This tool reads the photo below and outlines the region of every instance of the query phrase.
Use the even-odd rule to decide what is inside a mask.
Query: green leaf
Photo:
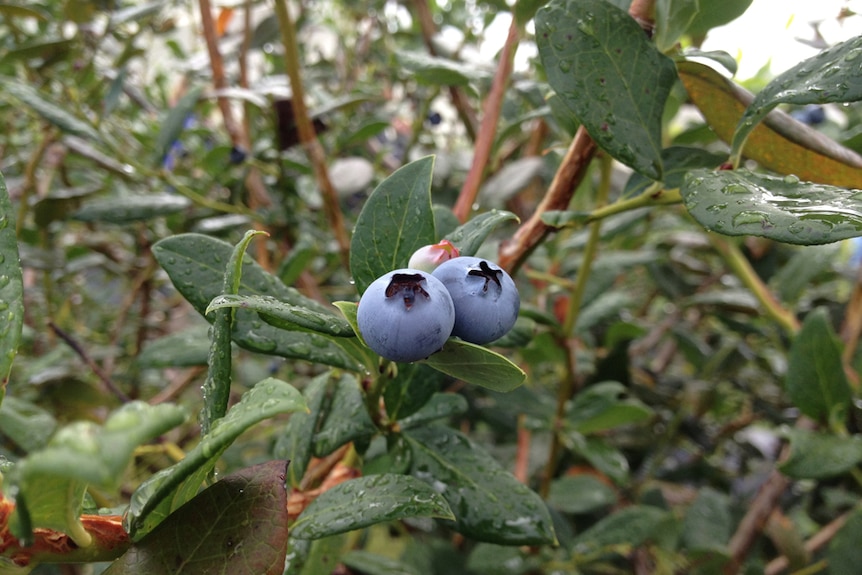
[[[342,563],[347,567],[356,572],[371,575],[419,575],[419,572],[402,562],[382,555],[366,551],[357,550],[353,550],[341,556]]]
[[[788,261],[769,280],[769,284],[782,301],[789,302],[795,302],[805,295],[812,281],[818,276],[832,269],[839,256],[842,246],[840,242],[826,245],[811,246],[795,250]]]
[[[726,235],[755,235],[787,243],[805,245],[823,244],[862,235],[862,191],[839,188],[827,185],[801,182],[794,175],[781,178],[740,169],[719,171],[695,170],[688,174],[680,191],[687,209],[696,220],[707,229]]]
[[[100,222],[118,224],[125,224],[153,219],[157,217],[169,215],[186,210],[191,206],[191,201],[182,196],[166,193],[153,193],[100,198],[86,202],[82,207],[70,216],[74,219],[87,222]]]
[[[287,494],[284,481],[287,465],[286,461],[269,461],[228,475],[196,496],[173,513],[153,531],[136,543],[106,571],[105,575],[162,575],[186,573],[217,573],[235,575],[281,575],[284,569],[288,536],[287,517]]]
[[[267,378],[242,395],[241,401],[229,410],[225,417],[217,421],[210,432],[178,463],[153,475],[133,493],[125,520],[126,528],[133,540],[138,540],[151,531],[175,510],[193,498],[223,452],[244,432],[257,423],[280,414],[307,410],[304,398],[293,386],[273,378]]]
[[[576,476],[564,476],[552,482],[548,498],[548,504],[552,507],[566,513],[580,514],[596,512],[610,507],[617,502],[617,496],[613,489],[598,479],[590,475],[578,475]]]
[[[441,387],[447,376],[429,366],[417,363],[397,365],[397,375],[391,380],[387,382],[384,391],[384,400],[387,413],[390,420],[401,420],[411,415],[424,406],[429,400]]]
[[[426,483],[411,476],[391,474],[382,474],[362,477],[341,483],[323,493],[305,509],[291,528],[291,536],[302,539],[317,539],[366,527],[377,523],[413,517],[430,517],[454,520],[454,516],[445,499]]]
[[[202,387],[204,405],[201,411],[201,433],[205,435],[209,432],[214,422],[223,417],[226,413],[229,401],[232,378],[231,331],[235,314],[233,310],[227,308],[218,310],[214,314],[210,347],[207,360],[208,366],[207,376]],[[266,233],[249,229],[233,249],[223,272],[222,290],[223,294],[234,295],[238,292],[241,282],[244,256],[248,246],[255,236]],[[209,315],[209,307],[204,314]]]
[[[818,308],[807,315],[801,329],[794,338],[790,348],[785,388],[790,399],[801,412],[814,420],[843,422],[843,416],[851,399],[851,392],[842,362],[840,344],[830,324],[828,312],[825,308]]]
[[[369,197],[358,217],[351,242],[350,253],[350,270],[360,295],[378,277],[393,270],[405,267],[410,257],[418,248],[435,242],[435,227],[430,194],[435,157],[429,156],[410,163],[400,168],[379,184]]]
[[[0,432],[26,452],[31,452],[44,448],[57,426],[57,422],[51,413],[28,401],[15,397],[7,397],[0,407]]]
[[[848,437],[801,429],[787,429],[783,432],[790,440],[790,452],[788,458],[779,464],[780,471],[790,477],[798,479],[822,479],[832,477],[846,473],[862,462],[862,436],[856,435]]]
[[[4,94],[11,97],[13,103],[20,103],[31,109],[48,122],[65,132],[98,141],[100,137],[96,130],[87,122],[66,111],[64,106],[57,102],[44,97],[41,93],[29,85],[20,81],[15,78],[6,76],[0,76],[0,83],[3,87],[0,97]]]
[[[322,417],[329,387],[334,380],[332,370],[313,378],[305,388],[303,394],[309,409],[308,413],[294,413],[278,438],[273,449],[273,453],[277,458],[289,460],[291,464],[288,474],[288,482],[293,487],[298,488],[312,456],[314,434]]]
[[[775,78],[762,90],[758,93],[739,121],[732,142],[731,156],[738,162],[747,138],[754,128],[769,112],[779,104],[786,103],[801,105],[810,104],[855,102],[862,99],[862,35],[827,48],[817,55],[795,65]]]
[[[520,221],[514,213],[502,210],[491,210],[476,216],[450,233],[446,235],[446,239],[450,240],[459,250],[461,256],[474,256],[485,240],[496,227],[507,221]]]
[[[224,268],[234,247],[229,243],[200,234],[181,234],[163,239],[153,246],[153,254],[168,274],[177,289],[202,316],[214,297],[222,294]],[[235,343],[249,350],[355,370],[360,369],[360,364],[328,338],[312,333],[284,331],[262,322],[254,311],[238,309],[235,316],[232,336]],[[270,295],[290,304],[324,313],[329,312],[325,306],[300,294],[297,290],[286,286],[246,256],[239,293],[254,295]]]
[[[588,461],[594,468],[607,476],[619,485],[623,485],[627,482],[630,468],[627,460],[622,452],[607,444],[601,437],[586,437],[582,434],[574,431],[570,431],[562,435],[563,443],[570,449]]]
[[[196,325],[152,341],[145,346],[135,359],[138,366],[144,368],[186,367],[207,365],[210,346],[209,341],[209,328],[205,325]]]
[[[83,504],[83,496],[88,484],[105,489],[117,489],[135,448],[182,423],[187,416],[180,407],[167,404],[153,406],[137,401],[126,404],[111,414],[102,426],[89,422],[77,422],[64,427],[55,434],[44,449],[34,452],[17,464],[19,497],[26,505],[15,508],[18,514],[24,506],[29,514],[28,522],[34,527],[50,528],[67,533],[79,546],[86,547],[92,539],[79,520]]]
[[[461,433],[441,426],[427,426],[404,433],[413,451],[411,474],[430,484],[446,499],[456,516],[454,528],[459,532],[475,540],[511,545],[553,544],[556,540],[549,511],[540,497],[502,468],[494,457]]]
[[[399,64],[418,82],[429,85],[452,86],[467,86],[478,77],[482,76],[486,77],[490,75],[475,66],[470,66],[461,62],[441,57],[429,55],[426,51],[411,52],[403,51],[398,51],[395,56]]]
[[[654,414],[652,409],[636,399],[621,399],[621,395],[625,394],[626,390],[622,383],[608,381],[594,384],[578,393],[568,411],[566,419],[566,424],[579,433],[586,434],[596,433],[624,425],[636,424],[650,419]]]
[[[733,522],[729,498],[724,494],[707,487],[700,490],[697,497],[688,509],[684,518],[682,535],[685,546],[691,550],[716,552],[724,554],[728,552],[727,545],[732,532]]]
[[[320,457],[327,455],[343,445],[351,441],[367,441],[377,430],[369,415],[357,380],[354,376],[346,374],[338,380],[332,391],[332,399],[322,426],[314,436],[314,455]]]
[[[646,176],[657,180],[661,179],[663,170],[661,158],[661,119],[666,99],[676,79],[676,70],[672,61],[657,50],[637,23],[625,12],[603,0],[554,0],[536,14],[536,37],[540,55],[551,86],[583,125],[595,141],[613,157]]]
[[[846,522],[837,532],[830,542],[826,556],[828,561],[829,572],[834,574],[847,573],[855,573],[862,561],[862,546],[858,545],[862,537],[862,509],[857,508],[851,512]]]
[[[515,389],[525,381],[526,375],[522,369],[503,356],[484,347],[456,339],[450,338],[441,350],[433,354],[422,362],[446,374],[466,382],[482,386],[495,391],[506,392]]]
[[[656,507],[639,505],[633,505],[606,517],[579,535],[575,541],[575,550],[581,554],[594,553],[606,548],[621,545],[636,547],[654,538],[657,533],[661,533],[661,528],[663,524],[671,519],[670,513]]]
[[[351,326],[346,320],[331,313],[324,313],[299,306],[291,305],[271,296],[262,296],[223,295],[215,297],[208,307],[205,313],[222,308],[237,308],[248,309],[256,312],[268,323],[278,328],[293,331],[309,331],[332,337],[355,337],[356,335]]]
[[[862,163],[862,157],[811,128],[793,119],[790,115],[774,109],[751,133],[745,151],[746,157],[756,160],[762,167],[783,174],[793,173],[801,179],[844,187],[860,187]],[[706,119],[712,131],[725,142],[730,142],[740,119],[753,98],[751,94],[709,66],[693,62],[679,62],[677,66],[680,78],[693,102]]]
[[[699,10],[695,16],[688,29],[688,34],[696,37],[704,35],[711,29],[728,23],[734,20],[743,14],[751,4],[752,0],[701,0]]]
[[[0,404],[2,404],[12,364],[20,342],[24,319],[23,288],[22,272],[19,260],[14,212],[8,195],[4,177],[0,172]]]
[[[657,0],[655,5],[656,15],[656,31],[654,36],[656,45],[660,52],[665,53],[672,49],[679,39],[687,30],[700,10],[700,0]]]
[[[465,414],[468,410],[468,405],[467,401],[463,396],[452,393],[435,393],[431,397],[419,410],[405,418],[399,420],[399,427],[403,430],[409,429],[426,425],[431,422],[441,419]]]
[[[185,127],[187,119],[193,112],[203,90],[203,85],[198,85],[190,89],[165,116],[153,147],[155,164],[161,164],[164,158]]]
[[[706,168],[715,169],[728,159],[726,154],[715,153],[704,149],[685,146],[672,146],[662,150],[662,160],[665,167],[664,176],[662,183],[665,189],[679,188],[683,185],[686,174],[694,168]],[[653,180],[635,172],[631,175],[626,183],[623,193],[625,197],[638,195],[644,192],[654,184]]]

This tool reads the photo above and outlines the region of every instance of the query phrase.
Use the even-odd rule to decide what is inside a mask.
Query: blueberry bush
[[[859,337],[862,332],[862,170],[862,36],[839,42],[813,28],[816,54],[788,69],[740,80],[734,55],[703,48],[712,30],[744,15],[752,0],[569,0],[224,2],[41,0],[0,5],[0,574],[368,574],[855,573],[862,558],[862,424]],[[850,3],[823,21],[859,26]]]

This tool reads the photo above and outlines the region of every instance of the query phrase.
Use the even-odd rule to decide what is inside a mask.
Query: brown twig
[[[585,175],[590,162],[597,151],[596,144],[581,125],[578,130],[563,159],[547,192],[531,217],[521,225],[511,240],[501,245],[498,261],[501,266],[511,272],[518,268],[532,251],[553,230],[542,221],[542,215],[550,210],[561,210],[567,208],[577,187]]]
[[[465,127],[468,137],[475,142],[478,120],[474,111],[470,106],[462,89],[457,86],[449,86],[450,99]],[[435,34],[435,27],[432,15],[427,0],[413,0],[424,43],[429,53],[433,56],[438,55],[433,43],[433,38]]]
[[[239,149],[250,150],[250,137],[242,123],[236,120],[230,101],[221,92],[229,87],[225,73],[223,59],[218,46],[218,36],[212,14],[212,8],[209,0],[199,0],[203,31],[209,55],[213,79],[213,84],[217,92],[217,103],[221,112],[224,125],[233,146]],[[252,167],[247,176],[245,183],[249,193],[249,204],[252,209],[262,206],[270,206],[272,202],[257,169]]]
[[[826,525],[805,542],[804,547],[806,551],[813,554],[831,541],[837,532],[844,526],[853,511],[849,511],[835,519]],[[769,562],[764,569],[764,575],[778,575],[790,567],[788,557],[782,556]]]
[[[300,62],[295,28],[285,0],[275,0],[275,10],[279,23],[284,50],[285,64],[292,92],[291,103],[300,141],[302,142],[313,168],[323,199],[325,212],[339,247],[342,260],[345,266],[349,266],[349,241],[337,195],[329,177],[324,150],[318,139],[306,106],[304,89],[300,72]]]
[[[495,138],[503,101],[513,67],[514,54],[519,40],[519,26],[513,16],[505,44],[501,54],[490,92],[483,105],[483,115],[478,135],[475,144],[473,161],[463,186],[453,209],[455,216],[462,222],[466,221],[478,194]]]
[[[102,382],[108,390],[116,396],[122,402],[129,402],[130,398],[108,377],[100,367],[74,338],[63,330],[52,321],[49,321],[48,324],[52,331],[70,347],[87,365]]]

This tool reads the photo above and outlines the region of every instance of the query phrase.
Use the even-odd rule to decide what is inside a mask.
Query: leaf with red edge
[[[283,572],[288,538],[286,477],[287,461],[269,461],[229,475],[205,490],[173,513],[154,530],[134,545],[106,571],[104,575],[187,575],[198,574],[249,575],[279,575]]]

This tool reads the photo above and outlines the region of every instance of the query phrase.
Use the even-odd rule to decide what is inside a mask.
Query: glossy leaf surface
[[[245,431],[257,423],[279,414],[308,410],[304,398],[294,387],[280,380],[269,378],[260,382],[244,394],[240,402],[232,407],[224,417],[216,422],[210,433],[204,436],[196,447],[187,453],[186,457],[178,463],[155,474],[137,488],[132,497],[126,519],[127,530],[135,541],[150,532],[172,512],[193,498],[223,452]]]
[[[862,190],[848,190],[827,185],[802,182],[794,176],[776,177],[741,169],[720,171],[696,170],[689,173],[680,191],[687,209],[696,220],[707,229],[726,235],[755,235],[787,243],[805,245],[824,244],[862,235]]]
[[[676,72],[673,62],[656,50],[640,27],[628,14],[603,0],[555,0],[539,10],[536,16],[536,36],[539,50],[550,84],[597,143],[616,159],[651,179],[661,179],[663,168],[661,160],[661,119],[666,99],[676,78]]]
[[[358,216],[350,246],[350,270],[360,295],[377,278],[393,270],[405,267],[410,257],[418,248],[435,242],[435,226],[430,194],[434,163],[434,156],[429,156],[406,165],[394,172],[372,192]]]
[[[19,260],[14,213],[8,194],[4,177],[0,173],[0,402],[2,404],[11,367],[20,341],[24,318],[22,271]]]
[[[214,298],[207,308],[207,312],[218,309],[226,308],[251,310],[257,312],[269,324],[279,328],[291,331],[310,331],[327,336],[338,337],[356,337],[353,329],[347,321],[342,318],[331,313],[325,313],[290,304],[271,296],[250,296],[225,294]]]
[[[524,371],[505,357],[484,347],[450,337],[442,349],[422,362],[446,374],[472,384],[480,385],[489,389],[503,392],[510,391],[521,385],[527,379]]]
[[[285,487],[286,461],[270,461],[228,475],[203,491],[173,513],[153,531],[136,543],[106,571],[106,575],[164,575],[201,573],[229,575],[279,575],[283,572],[288,534],[287,521],[287,492]]]
[[[391,474],[381,474],[362,477],[341,483],[322,494],[307,507],[292,526],[291,536],[302,539],[316,539],[358,529],[382,522],[414,517],[429,517],[445,519],[455,519],[445,499],[426,483],[411,476]]]
[[[412,475],[429,483],[446,499],[456,516],[455,527],[461,533],[476,540],[513,545],[525,545],[555,542],[555,537],[549,512],[543,500],[499,465],[495,458],[462,434],[445,427],[431,426],[409,431],[406,436],[413,452]]]
[[[224,268],[234,247],[220,240],[199,234],[180,234],[160,241],[153,246],[153,253],[178,290],[203,316],[207,307],[215,297],[222,294]],[[262,321],[254,311],[238,309],[234,320],[232,337],[237,344],[249,350],[291,358],[301,359],[349,369],[358,369],[358,363],[329,339],[317,334],[281,330]],[[286,286],[246,256],[240,288],[240,294],[273,296],[290,304],[328,314],[327,307],[300,294],[297,290]]]

